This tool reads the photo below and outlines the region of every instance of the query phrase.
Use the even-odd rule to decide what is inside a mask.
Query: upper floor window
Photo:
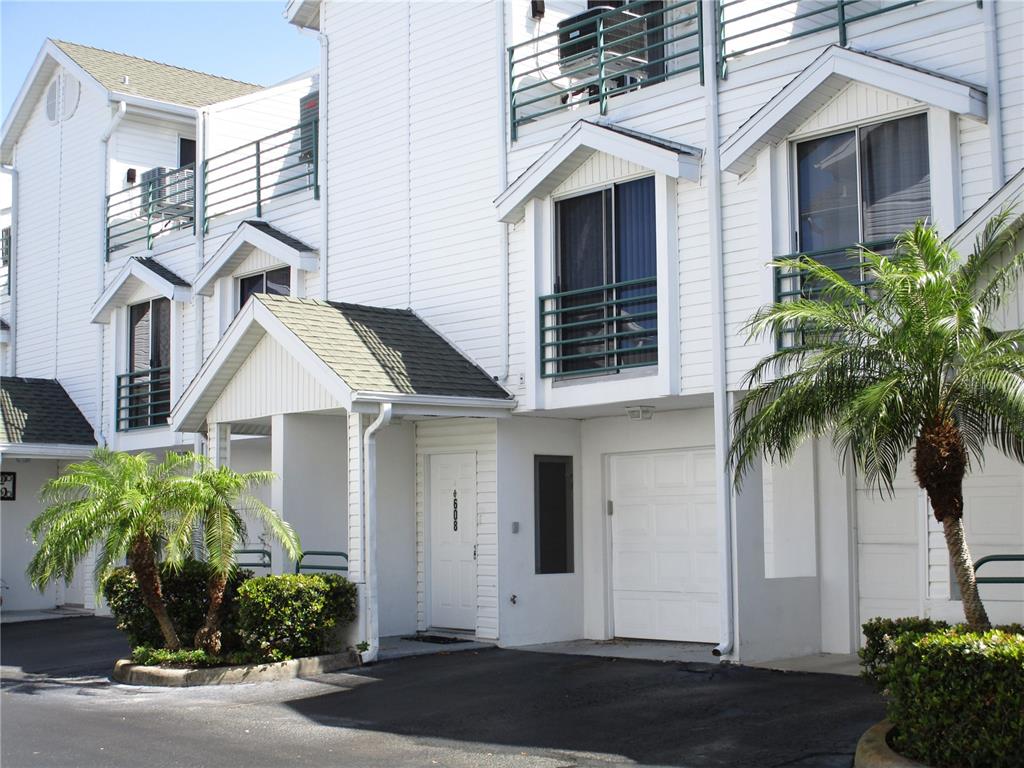
[[[878,249],[887,247],[895,236],[930,216],[931,208],[927,128],[927,115],[921,114],[855,129],[795,144],[798,207],[796,248],[800,253],[811,254],[836,269],[851,265],[847,249],[859,242]]]
[[[196,160],[196,143],[195,139],[179,137],[179,162],[178,167],[181,168],[195,164]]]
[[[243,307],[252,294],[260,293],[286,296],[290,295],[291,281],[291,267],[283,267],[246,276],[239,279],[238,283],[239,309]]]
[[[647,177],[556,202],[555,293],[541,298],[541,326],[543,333],[542,376],[557,376],[615,372],[626,368],[657,364],[657,323],[656,282],[657,268],[654,177]]]
[[[128,346],[127,373],[117,376],[117,429],[121,431],[165,424],[170,411],[170,329],[171,305],[169,300],[162,297],[130,306],[128,310]]]

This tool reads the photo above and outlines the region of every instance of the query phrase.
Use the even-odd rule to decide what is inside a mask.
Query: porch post
[[[369,641],[366,603],[368,598],[364,575],[363,548],[364,528],[363,523],[364,473],[363,432],[366,422],[360,414],[349,412],[347,419],[347,479],[348,497],[347,501],[348,559],[348,578],[357,585],[359,602],[353,644]]]
[[[229,424],[211,423],[208,428],[207,453],[215,467],[230,466],[230,449],[231,429]]]
[[[274,475],[271,485],[271,508],[284,520],[288,519],[285,513],[285,437],[285,417],[282,413],[271,416],[271,470]],[[280,542],[275,538],[270,541],[271,561],[271,573],[276,575],[284,573],[284,555]]]

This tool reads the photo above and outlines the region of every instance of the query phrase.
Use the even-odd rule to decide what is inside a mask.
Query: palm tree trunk
[[[181,646],[177,633],[167,611],[162,595],[161,583],[154,550],[150,538],[144,534],[135,538],[128,556],[128,563],[135,575],[138,582],[144,603],[150,610],[156,619],[164,639],[165,647],[169,650],[179,650]]]
[[[209,604],[203,626],[197,632],[194,639],[195,647],[214,655],[219,654],[222,646],[222,638],[220,627],[227,583],[227,574],[214,573],[210,577],[208,584],[208,590]]]
[[[966,619],[972,630],[981,631],[990,629],[990,623],[978,590],[973,564],[966,541],[962,519],[964,506],[962,488],[963,479],[966,473],[968,458],[961,434],[955,423],[947,419],[939,419],[925,425],[915,445],[914,470],[920,487],[926,490],[935,518],[942,523],[947,547],[959,585]]]

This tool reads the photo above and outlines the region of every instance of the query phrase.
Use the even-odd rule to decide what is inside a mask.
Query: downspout
[[[204,110],[196,109],[196,166],[194,171],[195,185],[195,220],[196,254],[194,275],[198,275],[205,263],[205,160],[207,152],[206,139],[206,124],[209,114]],[[205,296],[193,290],[194,338],[194,358],[193,375],[199,371],[204,362],[205,304]],[[193,451],[204,455],[205,449],[202,435],[196,431],[193,440]]]
[[[17,250],[19,221],[18,216],[19,184],[19,176],[17,168],[13,164],[0,166],[0,170],[11,177],[11,191],[12,195],[11,210],[10,259],[8,266],[8,284],[10,292],[9,310],[10,314],[10,331],[9,350],[10,368],[9,375],[17,376],[16,351],[17,329]]]
[[[721,613],[722,640],[711,652],[716,656],[728,655],[734,647],[733,528],[732,515],[732,483],[728,465],[728,449],[730,440],[729,407],[727,387],[724,272],[724,253],[722,235],[720,137],[716,39],[717,19],[717,3],[705,0],[701,3],[703,15],[706,110],[706,149],[704,155],[707,161],[708,211],[712,293],[714,431],[715,435],[715,456],[718,473],[716,485],[722,540],[720,581],[722,598]]]
[[[508,147],[506,133],[508,117],[507,104],[509,81],[505,70],[506,54],[505,3],[499,2],[494,5],[496,9],[497,63],[498,77],[501,84],[499,91],[499,118],[498,133],[499,141],[498,194],[503,193],[508,184]],[[501,384],[508,381],[510,364],[509,337],[510,329],[509,306],[509,239],[508,224],[499,221],[499,274],[501,330],[500,335],[500,372],[498,378]]]
[[[364,484],[364,516],[366,536],[366,551],[364,559],[364,573],[366,585],[365,603],[366,633],[366,641],[369,647],[362,655],[362,662],[371,663],[377,659],[379,652],[379,617],[377,588],[378,584],[376,557],[377,522],[376,495],[376,445],[375,436],[377,431],[391,422],[392,416],[392,405],[389,401],[380,404],[377,417],[369,426],[363,436],[363,452],[365,468],[363,480]]]
[[[328,171],[329,165],[327,152],[328,144],[328,94],[329,72],[329,38],[324,31],[327,11],[330,4],[324,1],[321,5],[320,32],[318,36],[320,44],[320,60],[318,110],[318,136],[317,159],[319,166],[317,178],[319,188],[320,220],[321,239],[319,259],[320,277],[320,295],[323,300],[328,300],[329,240],[329,225],[328,206],[329,196]]]
[[[118,103],[117,108],[101,138],[103,170],[103,183],[101,199],[101,220],[104,229],[102,254],[97,273],[97,296],[101,296],[105,288],[106,268],[108,257],[107,226],[107,198],[110,186],[110,169],[109,140],[127,113],[127,103],[123,100]],[[104,368],[105,364],[104,345],[105,325],[96,324],[96,339],[98,367],[96,386],[96,421],[97,442],[101,447],[106,445],[104,426]],[[113,331],[116,335],[116,324]]]
[[[995,0],[991,0],[982,4],[986,42],[985,48],[986,54],[987,109],[989,133],[992,182],[993,192],[999,190],[1005,182],[1004,165],[1004,156],[999,68],[997,13]]]

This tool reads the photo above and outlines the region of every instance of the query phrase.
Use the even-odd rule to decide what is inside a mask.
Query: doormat
[[[403,640],[421,642],[435,644],[454,644],[472,642],[469,640],[455,637],[427,634],[420,634],[411,636],[402,637]]]

